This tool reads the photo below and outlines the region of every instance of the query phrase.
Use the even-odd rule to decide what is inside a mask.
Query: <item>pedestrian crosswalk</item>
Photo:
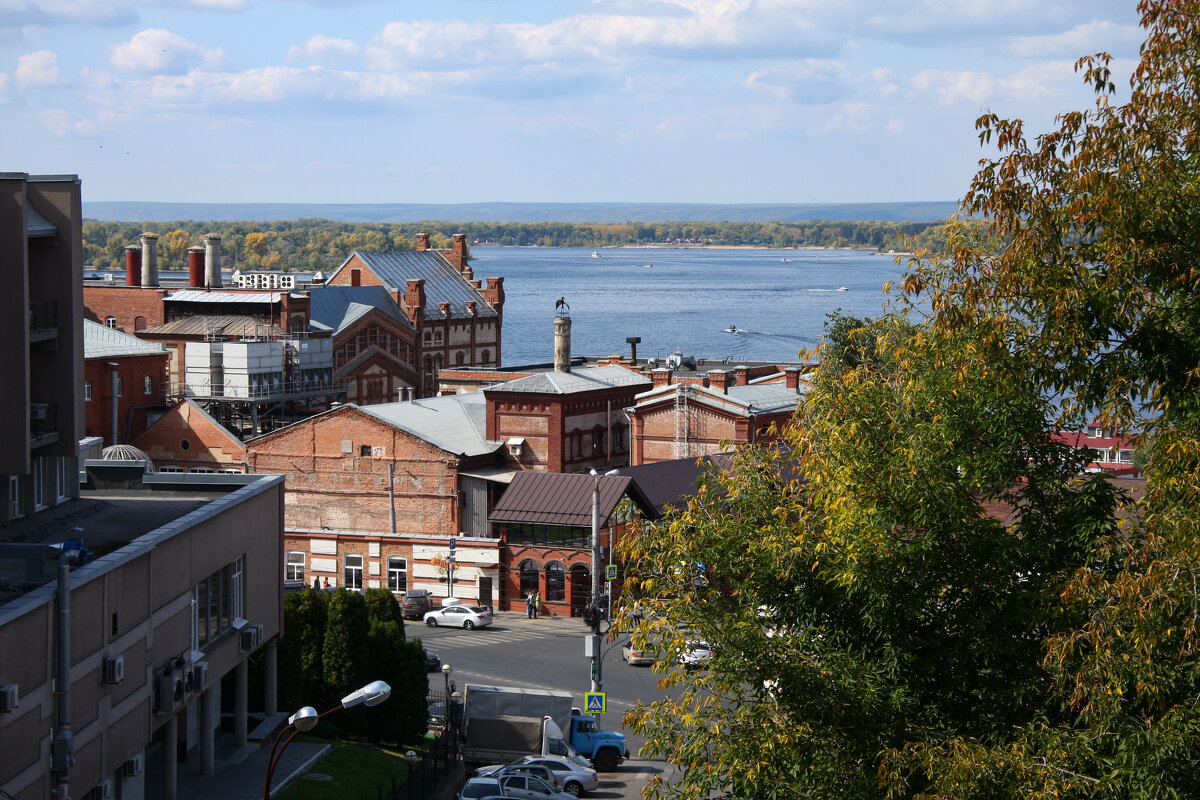
[[[581,638],[587,630],[579,623],[568,628],[560,625],[540,626],[536,624],[518,625],[493,625],[471,631],[443,628],[433,628],[410,626],[407,631],[408,638],[420,638],[427,648],[436,652],[550,639]]]

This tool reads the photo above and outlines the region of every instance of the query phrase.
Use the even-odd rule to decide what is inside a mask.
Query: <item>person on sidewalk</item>
[[[536,619],[540,617],[541,613],[541,602],[540,593],[534,593],[534,618]]]
[[[533,592],[529,592],[526,597],[526,604],[527,618],[532,619],[534,616],[534,597]]]

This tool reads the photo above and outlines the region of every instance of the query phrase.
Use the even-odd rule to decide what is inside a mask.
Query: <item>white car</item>
[[[440,625],[463,628],[469,630],[489,625],[493,619],[490,611],[482,607],[463,605],[453,605],[425,613],[423,618],[426,625],[430,627],[436,627]]]
[[[712,646],[706,642],[699,641],[697,642],[688,642],[680,658],[680,662],[684,667],[693,668],[707,666],[714,656],[714,651]]]

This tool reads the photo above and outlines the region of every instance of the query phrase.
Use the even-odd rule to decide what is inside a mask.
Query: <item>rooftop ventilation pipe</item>
[[[198,246],[189,247],[188,254],[188,270],[189,280],[188,284],[190,288],[202,288],[205,284],[204,280],[205,272],[205,248]]]
[[[126,286],[139,287],[141,284],[141,248],[137,245],[128,245],[125,249]]]

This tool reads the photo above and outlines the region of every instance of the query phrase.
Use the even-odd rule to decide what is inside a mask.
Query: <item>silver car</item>
[[[423,618],[426,625],[432,627],[443,625],[462,628],[470,630],[488,625],[492,622],[492,614],[485,608],[476,606],[460,605],[450,605],[443,608],[425,613]]]
[[[599,788],[599,779],[596,770],[587,767],[583,767],[566,758],[551,756],[525,756],[519,763],[544,766],[550,769],[556,778],[558,786],[565,792],[574,796],[578,796],[583,792],[590,792]]]

